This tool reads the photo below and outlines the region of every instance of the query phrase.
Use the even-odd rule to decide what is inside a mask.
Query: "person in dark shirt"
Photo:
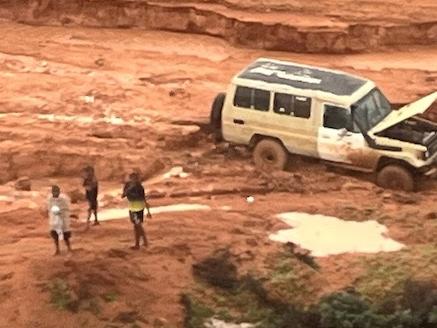
[[[98,193],[98,182],[95,174],[94,167],[89,166],[84,169],[84,175],[83,186],[85,189],[86,198],[89,206],[88,210],[87,225],[89,226],[92,214],[94,214],[94,226],[99,224],[97,212],[98,210],[98,199],[97,201]]]
[[[143,239],[143,243],[146,248],[148,246],[148,242],[143,225],[144,219],[144,209],[147,209],[147,217],[151,219],[150,207],[147,201],[144,189],[142,185],[138,173],[132,173],[129,177],[129,181],[125,184],[123,189],[122,198],[127,198],[129,205],[129,215],[130,219],[134,226],[135,245],[130,248],[135,249],[140,249],[140,240]]]

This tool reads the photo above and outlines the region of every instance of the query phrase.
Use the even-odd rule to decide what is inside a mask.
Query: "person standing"
[[[143,244],[146,248],[148,246],[148,242],[145,231],[143,226],[144,218],[144,209],[148,210],[147,211],[147,218],[152,218],[150,211],[150,207],[147,201],[144,189],[142,185],[138,173],[133,173],[129,175],[129,181],[125,184],[123,189],[122,198],[127,198],[129,205],[129,216],[132,223],[134,227],[135,245],[130,248],[136,250],[140,248],[140,240],[143,239]]]
[[[70,200],[66,195],[62,194],[59,186],[55,185],[52,187],[51,194],[48,200],[48,208],[49,220],[50,234],[55,244],[55,256],[60,254],[59,240],[63,239],[66,245],[69,252],[72,252],[70,240],[71,236],[70,221]]]
[[[94,167],[89,166],[84,169],[84,175],[83,186],[85,189],[86,198],[88,203],[88,209],[87,226],[89,226],[92,214],[94,214],[94,226],[99,224],[97,212],[98,210],[98,182],[96,177]]]

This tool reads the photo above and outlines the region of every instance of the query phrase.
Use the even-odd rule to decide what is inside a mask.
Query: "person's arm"
[[[145,191],[142,185],[141,188],[141,193],[145,203],[145,205],[147,212],[147,216],[148,218],[152,218],[152,216],[150,210],[150,206],[147,200],[147,198],[145,194]]]
[[[145,205],[147,212],[147,216],[148,218],[152,218],[152,215],[150,211],[150,206],[146,198],[145,201]]]
[[[121,198],[125,198],[126,196],[126,195],[128,188],[128,184],[127,182],[124,186],[123,191]]]

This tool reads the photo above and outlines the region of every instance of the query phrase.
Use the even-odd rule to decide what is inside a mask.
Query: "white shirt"
[[[48,201],[48,206],[49,222],[50,230],[60,231],[65,232],[70,231],[70,200],[67,195],[62,194],[57,198],[55,198],[51,195],[49,196]],[[59,209],[59,214],[55,215],[52,211],[53,207],[57,206]]]

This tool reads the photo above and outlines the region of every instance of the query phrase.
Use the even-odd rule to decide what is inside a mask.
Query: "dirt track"
[[[268,234],[284,226],[273,215],[287,210],[331,215],[350,220],[376,219],[389,227],[389,236],[407,245],[414,255],[425,246],[430,249],[431,258],[426,267],[418,266],[418,270],[435,278],[436,199],[435,182],[429,180],[418,194],[406,195],[382,191],[362,177],[331,169],[322,164],[297,158],[289,169],[290,173],[274,178],[260,176],[253,168],[250,157],[244,150],[228,150],[223,146],[215,147],[204,129],[214,95],[224,89],[231,76],[254,58],[266,56],[343,69],[374,79],[394,103],[405,103],[434,90],[437,77],[437,45],[431,43],[369,53],[349,55],[298,54],[237,48],[219,39],[207,36],[134,29],[99,29],[79,27],[37,27],[2,21],[0,44],[0,165],[2,171],[0,191],[1,246],[0,253],[0,327],[56,327],[61,322],[67,327],[123,327],[134,322],[141,327],[180,327],[184,318],[179,295],[192,287],[191,265],[218,248],[229,246],[239,263],[241,271],[268,270],[267,260],[281,250],[281,246],[268,240]],[[152,178],[177,165],[183,166],[189,177],[157,181],[147,186],[155,197],[153,206],[180,203],[199,203],[209,205],[212,211],[159,214],[147,224],[152,247],[138,255],[130,252],[131,228],[127,221],[111,221],[85,232],[83,222],[74,222],[74,256],[51,258],[52,246],[46,232],[45,200],[49,185],[58,181],[67,192],[80,188],[78,169],[87,163],[94,163],[103,185],[102,209],[123,206],[116,193],[125,174],[134,168],[140,168],[145,178]],[[309,300],[350,285],[362,274],[361,259],[378,257],[344,255],[319,260],[323,273],[315,278],[315,291]],[[329,9],[327,16],[341,16],[342,23],[380,20],[381,7],[369,12],[371,6],[361,6],[357,12],[345,0],[335,9],[330,1],[321,1],[319,5]],[[68,281],[79,301],[77,314],[53,309],[48,288],[57,280]],[[432,19],[433,1],[421,1],[423,6],[406,7],[410,14],[401,15],[400,6],[386,5],[392,11],[391,20],[404,24],[423,23]],[[33,178],[34,193],[17,193],[13,191],[13,180],[24,176]],[[279,13],[294,8],[284,0],[267,4]],[[303,21],[320,12],[320,7],[301,8]],[[247,2],[256,17],[266,8],[254,2]],[[74,205],[74,213],[82,220],[85,203]],[[117,294],[116,302],[104,302],[105,295]],[[245,197],[255,193],[255,204],[247,204]],[[231,1],[231,12],[244,9]],[[346,11],[358,14],[351,16],[344,15]]]

